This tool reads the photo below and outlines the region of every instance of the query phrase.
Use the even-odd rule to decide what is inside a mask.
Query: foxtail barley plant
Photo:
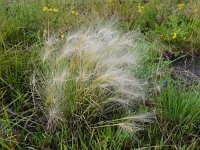
[[[39,76],[37,82],[37,90],[40,96],[45,100],[45,104],[48,109],[48,128],[51,129],[60,125],[63,124],[73,128],[76,126],[81,126],[89,129],[108,126],[117,126],[124,127],[130,130],[135,130],[137,127],[133,121],[140,121],[144,119],[144,115],[138,116],[134,114],[133,108],[140,102],[139,97],[143,96],[142,88],[138,80],[133,77],[130,72],[130,68],[135,66],[137,61],[134,51],[134,33],[121,33],[110,26],[102,26],[104,27],[96,28],[92,27],[86,30],[79,31],[75,33],[66,35],[65,38],[60,40],[52,37],[47,40],[44,50],[41,55],[42,69],[39,69]]]

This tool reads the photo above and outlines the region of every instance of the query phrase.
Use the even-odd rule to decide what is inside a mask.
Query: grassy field
[[[80,149],[99,150],[104,149],[123,150],[136,149],[147,150],[151,149],[162,150],[197,150],[200,146],[200,95],[199,76],[195,75],[195,79],[187,80],[191,75],[187,69],[187,78],[173,66],[177,61],[189,59],[198,61],[200,52],[200,0],[194,0],[65,0],[0,0],[0,122],[0,149],[5,150],[31,149],[29,150],[48,149],[73,150]]]

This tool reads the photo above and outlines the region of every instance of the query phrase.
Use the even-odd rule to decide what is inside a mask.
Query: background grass
[[[170,66],[172,60],[166,59],[163,57],[165,53],[175,54],[175,58],[180,55],[199,53],[200,33],[200,2],[197,0],[171,0],[167,1],[155,0],[148,1],[132,0],[123,1],[115,0],[62,1],[44,0],[38,1],[26,0],[14,1],[0,0],[0,20],[1,18],[0,27],[0,148],[3,149],[138,149],[198,149],[200,145],[200,141],[199,137],[200,131],[200,120],[199,115],[200,111],[199,84],[189,85],[177,76],[175,79],[172,75],[173,70]],[[78,30],[82,26],[88,26],[99,19],[106,21],[118,19],[117,24],[118,29],[122,31],[137,30],[141,33],[136,43],[142,45],[138,50],[140,62],[137,68],[132,71],[142,80],[148,83],[146,90],[146,97],[147,101],[139,107],[140,111],[153,112],[155,115],[153,122],[141,124],[144,130],[138,132],[133,136],[114,127],[101,128],[96,131],[91,130],[90,133],[81,130],[77,130],[77,136],[73,136],[67,127],[63,127],[50,132],[46,130],[47,119],[45,106],[40,103],[41,99],[37,94],[33,92],[34,87],[30,79],[36,64],[39,64],[38,57],[40,51],[49,35],[55,35],[59,38],[71,31]],[[42,11],[44,6],[58,9],[58,13]],[[78,16],[74,14],[73,11],[78,12]],[[183,4],[181,8],[179,4]],[[176,34],[175,38],[172,37]]]

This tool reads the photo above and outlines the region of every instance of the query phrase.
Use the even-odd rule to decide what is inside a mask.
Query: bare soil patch
[[[181,77],[182,79],[186,80],[187,83],[196,83],[200,81],[200,55],[198,55],[191,57],[192,56],[188,57],[185,57],[173,62],[171,67],[174,68],[174,73],[177,77],[177,75]]]

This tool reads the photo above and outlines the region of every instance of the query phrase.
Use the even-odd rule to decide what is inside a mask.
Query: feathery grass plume
[[[40,77],[38,80],[38,91],[41,96],[45,100],[49,115],[48,128],[56,127],[60,123],[65,124],[68,126],[73,126],[73,130],[77,126],[81,126],[89,128],[92,127],[98,127],[98,122],[105,121],[105,124],[109,119],[109,125],[112,125],[112,118],[119,119],[117,124],[114,120],[113,124],[123,126],[126,124],[119,124],[121,120],[118,118],[122,118],[128,115],[133,115],[133,111],[132,106],[140,103],[138,97],[143,96],[142,88],[139,82],[130,74],[129,69],[136,64],[136,55],[129,49],[134,49],[134,33],[121,33],[112,26],[108,25],[107,26],[95,27],[91,27],[86,30],[79,31],[73,34],[69,33],[64,40],[58,41],[55,39],[49,39],[42,53],[42,64],[40,72]]]

